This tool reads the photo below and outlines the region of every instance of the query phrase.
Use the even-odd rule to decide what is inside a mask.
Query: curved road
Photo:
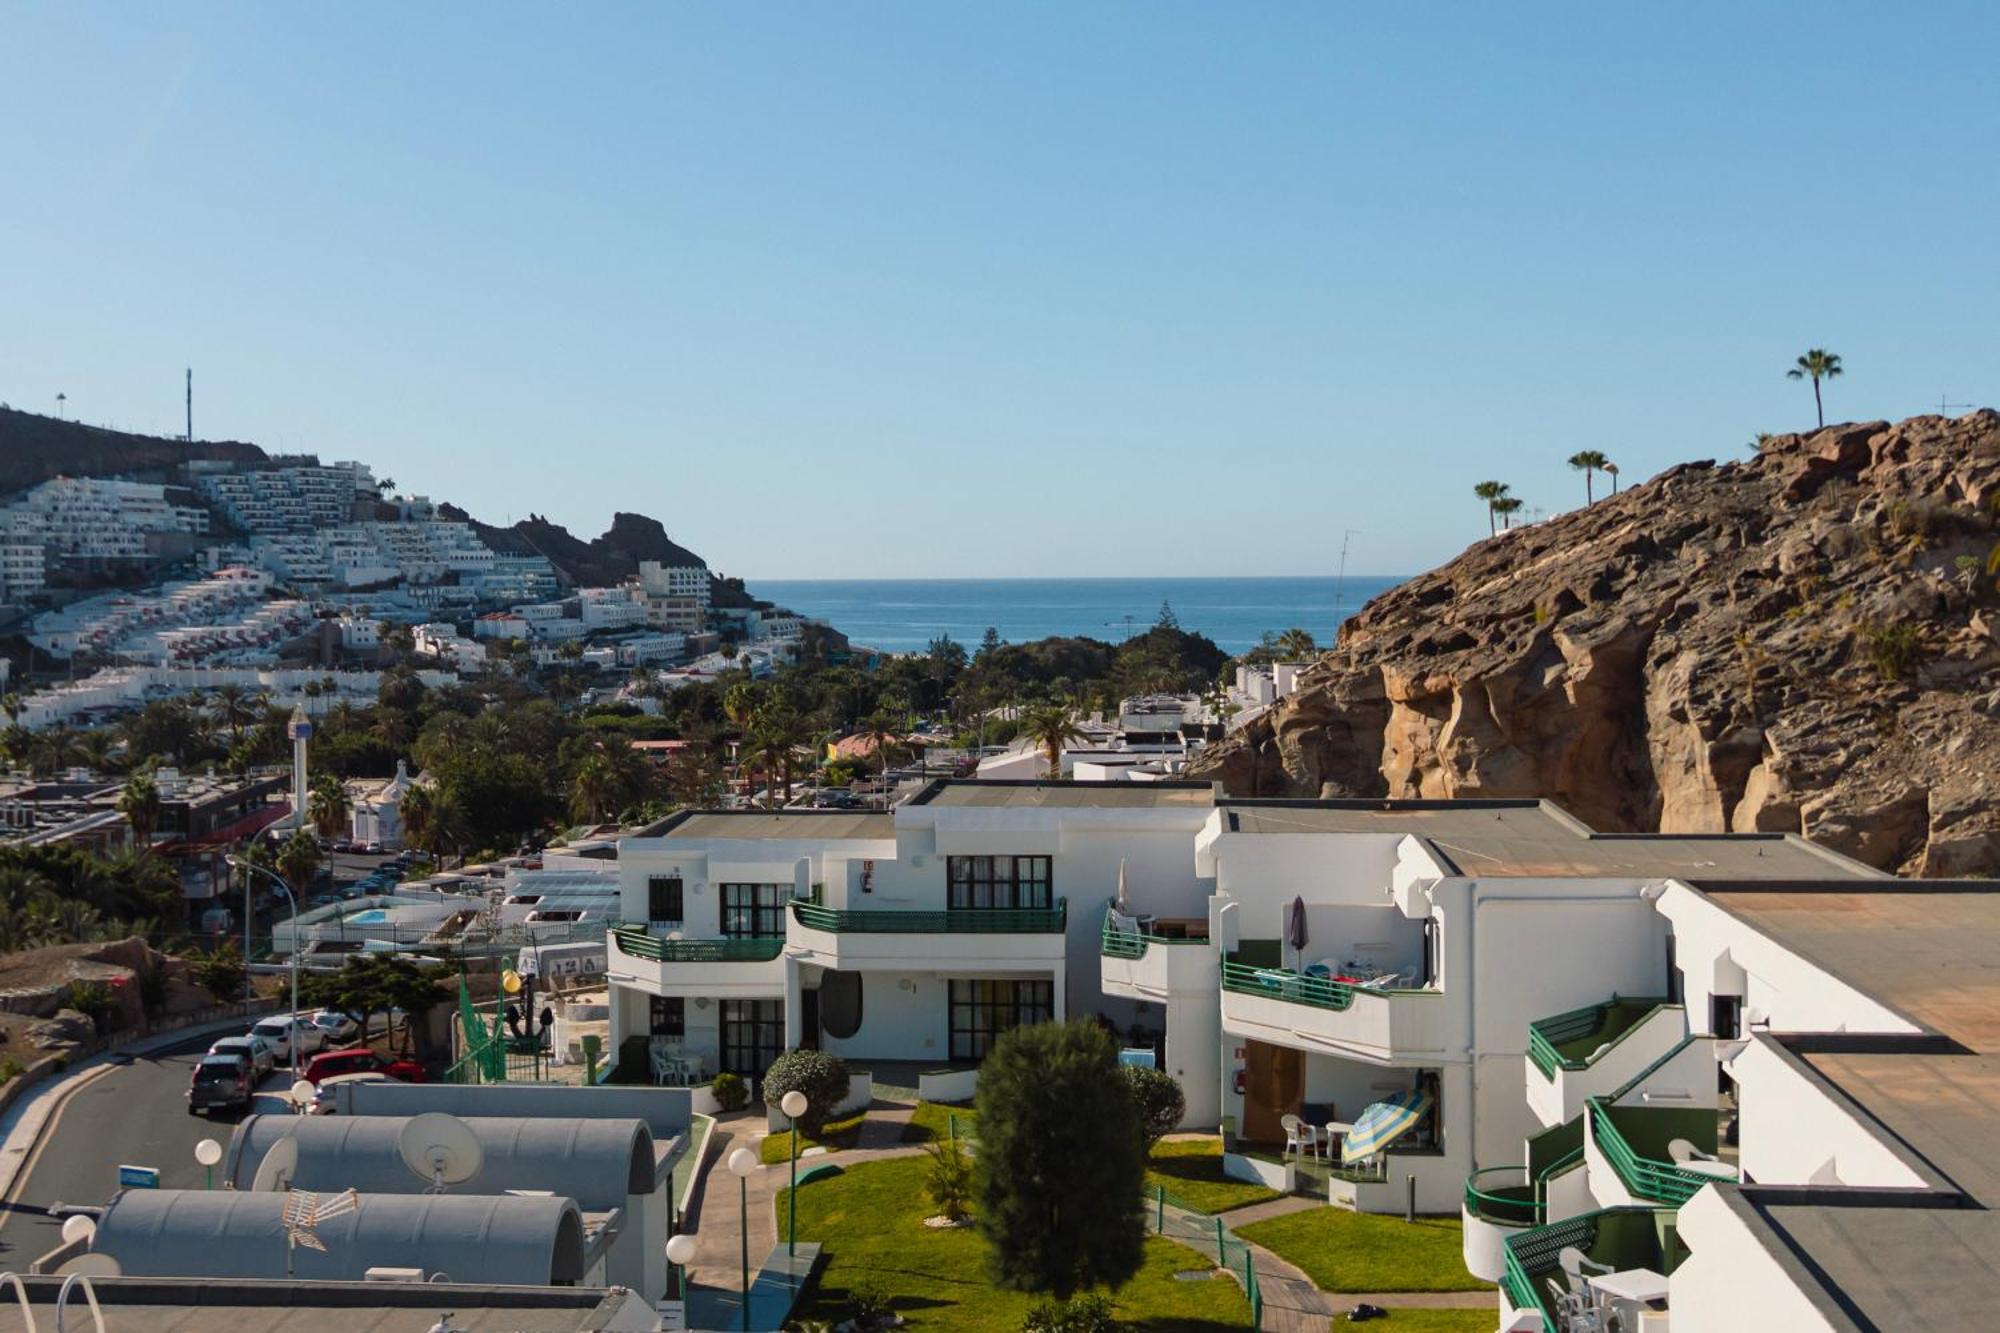
[[[60,1243],[60,1220],[47,1214],[55,1203],[102,1205],[116,1191],[118,1166],[128,1164],[157,1167],[163,1188],[202,1188],[206,1174],[193,1158],[194,1145],[211,1136],[226,1147],[235,1126],[234,1116],[190,1116],[185,1095],[197,1059],[220,1034],[210,1033],[153,1054],[91,1069],[89,1080],[72,1093],[50,1121],[11,1196],[0,1207],[0,1268],[18,1268]],[[283,1065],[261,1083],[255,1110],[282,1113],[288,1108],[283,1096],[293,1080]]]

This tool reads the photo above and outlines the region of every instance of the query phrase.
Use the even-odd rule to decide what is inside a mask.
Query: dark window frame
[[[775,999],[719,1000],[719,1060],[721,1069],[748,1077],[760,1078],[784,1048],[784,1001]]]
[[[684,1038],[686,1034],[686,1000],[682,997],[649,996],[649,1036]]]
[[[649,875],[647,882],[647,918],[649,923],[681,923],[685,921],[685,881],[682,875]],[[663,914],[663,909],[673,911],[673,915]]]
[[[1053,906],[1052,857],[1047,855],[1001,855],[993,856],[947,856],[948,908],[957,911],[1047,909]]]
[[[947,986],[950,1059],[957,1060],[982,1060],[999,1036],[1015,1026],[1050,1021],[1054,1018],[1054,989],[1052,979],[1037,978],[951,979]]]
[[[721,935],[725,938],[772,938],[785,936],[787,906],[795,891],[790,884],[734,882],[718,885]]]

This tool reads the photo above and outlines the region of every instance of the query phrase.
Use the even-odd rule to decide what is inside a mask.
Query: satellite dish
[[[477,1175],[483,1166],[483,1149],[476,1134],[464,1121],[444,1113],[430,1112],[411,1117],[398,1136],[399,1151],[407,1167],[417,1176],[430,1182],[432,1193],[442,1193],[445,1186],[463,1183]]]
[[[296,1107],[303,1108],[310,1106],[316,1097],[317,1089],[315,1084],[302,1078],[292,1084],[288,1092],[289,1099]]]
[[[94,1235],[97,1223],[86,1214],[74,1214],[64,1220],[60,1233],[64,1242],[75,1243],[89,1241]]]
[[[255,1173],[251,1186],[252,1192],[270,1192],[289,1189],[297,1171],[298,1159],[298,1145],[295,1138],[289,1134],[277,1140],[265,1154]]]
[[[84,1275],[90,1277],[116,1277],[122,1275],[122,1266],[111,1254],[91,1252],[79,1256],[63,1264],[58,1271],[63,1275]]]

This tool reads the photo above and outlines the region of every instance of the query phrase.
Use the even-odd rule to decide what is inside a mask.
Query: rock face
[[[1221,779],[1232,795],[1548,796],[1601,830],[1796,831],[1877,867],[1926,876],[2000,875],[2000,587],[1985,565],[2000,539],[2000,413],[1984,410],[1955,420],[1931,416],[1776,437],[1752,460],[1684,465],[1582,510],[1480,542],[1454,561],[1376,598],[1344,627],[1339,646],[1307,671],[1297,694],[1203,757],[1195,773]]]

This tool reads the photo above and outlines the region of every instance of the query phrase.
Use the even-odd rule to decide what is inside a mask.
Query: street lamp
[[[699,1242],[694,1235],[683,1232],[668,1239],[665,1246],[667,1260],[674,1270],[675,1294],[685,1303],[688,1298],[686,1268],[693,1260],[699,1248]]]
[[[223,1150],[218,1141],[212,1138],[204,1138],[195,1145],[193,1152],[196,1162],[207,1169],[207,1182],[205,1188],[212,1190],[214,1167],[222,1160]]]
[[[797,1197],[797,1162],[799,1154],[798,1120],[809,1108],[809,1100],[802,1091],[795,1089],[786,1093],[781,1099],[780,1108],[790,1121],[790,1188],[788,1194],[788,1227],[787,1234],[788,1258],[795,1257]]]
[[[748,1178],[760,1168],[759,1155],[746,1147],[737,1149],[727,1159],[727,1168],[739,1177],[740,1197],[741,1272],[741,1328],[747,1333],[750,1328],[750,1293],[747,1192]]]
[[[282,877],[265,868],[238,857],[228,857],[226,862],[241,872],[265,874],[286,897],[291,907],[292,929],[290,956],[291,982],[291,1009],[287,1041],[289,1062],[295,1071],[301,1068],[298,1011],[298,963],[300,951],[300,939],[298,935],[298,905],[295,894]],[[247,945],[247,918],[246,914],[246,951],[244,961],[247,970],[250,961]]]

